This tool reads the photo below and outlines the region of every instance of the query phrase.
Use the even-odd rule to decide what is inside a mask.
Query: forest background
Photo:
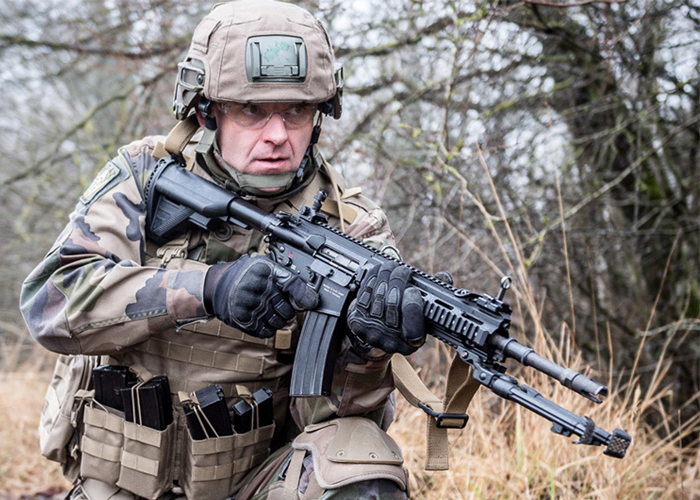
[[[346,72],[343,119],[325,121],[321,145],[327,159],[387,211],[404,260],[428,272],[451,271],[457,286],[495,295],[501,276],[510,275],[515,283],[509,297],[515,308],[512,335],[560,363],[567,363],[609,384],[613,396],[597,409],[538,377],[515,371],[548,397],[607,428],[624,427],[635,440],[626,460],[615,461],[550,433],[546,424],[485,393],[476,397],[468,430],[453,438],[453,471],[445,476],[420,473],[421,448],[414,435],[423,425],[420,415],[401,403],[395,434],[405,449],[417,498],[700,498],[698,460],[700,360],[700,2],[696,0],[527,0],[519,1],[383,0],[299,2],[324,21]],[[82,191],[119,146],[148,134],[166,134],[175,123],[170,110],[176,65],[184,56],[193,28],[215,2],[172,0],[4,0],[0,15],[0,88],[4,94],[0,117],[0,235],[0,343],[5,435],[0,453],[0,498],[34,493],[37,487],[62,488],[57,472],[34,460],[35,428],[52,359],[30,339],[18,310],[20,284],[56,239]],[[412,360],[431,385],[443,384],[448,351],[434,345]],[[18,424],[27,440],[7,445]],[[15,393],[22,404],[8,405]]]

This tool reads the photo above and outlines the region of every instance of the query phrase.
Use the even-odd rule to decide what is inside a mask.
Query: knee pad
[[[135,495],[120,488],[94,479],[83,479],[69,494],[67,500],[138,500]]]
[[[374,421],[360,417],[346,417],[307,426],[302,434],[297,437],[292,444],[292,449],[309,451],[312,455],[316,480],[323,490],[335,489],[355,483],[380,479],[386,479],[397,483],[402,490],[407,491],[408,485],[408,471],[403,468],[403,457],[400,449],[393,439],[380,429]]]

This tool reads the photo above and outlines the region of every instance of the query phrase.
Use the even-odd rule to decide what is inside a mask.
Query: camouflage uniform
[[[251,393],[265,386],[274,392],[275,426],[252,441],[200,467],[208,472],[231,461],[234,465],[228,476],[212,479],[220,484],[219,499],[238,489],[249,471],[260,464],[271,451],[280,450],[276,456],[292,456],[288,443],[307,426],[338,417],[367,416],[386,429],[392,417],[390,398],[394,387],[387,360],[367,361],[353,351],[347,342],[337,360],[331,397],[289,399],[288,390],[294,350],[302,318],[301,314],[270,339],[257,339],[210,317],[203,304],[203,282],[209,266],[222,261],[232,261],[244,254],[265,253],[265,243],[259,233],[229,226],[215,234],[199,229],[162,248],[146,238],[144,188],[157,160],[152,154],[157,138],[148,138],[121,148],[119,155],[108,163],[80,199],[67,225],[47,255],[23,283],[20,307],[33,337],[43,346],[57,353],[108,355],[110,364],[143,366],[153,374],[168,375],[176,413],[168,456],[149,457],[161,467],[155,474],[167,476],[157,493],[168,492],[175,480],[193,497],[204,491],[207,497],[218,498],[208,490],[197,490],[196,477],[184,477],[199,466],[192,456],[192,448],[177,395],[179,391],[192,392],[212,384],[221,384],[228,402],[245,391]],[[346,220],[346,232],[376,247],[394,241],[385,215],[377,206],[354,190],[345,191],[339,184],[345,214],[356,214],[353,220]],[[296,212],[301,205],[310,205],[318,189],[334,192],[324,165],[305,187],[289,198],[271,202],[259,199],[258,204],[267,210]],[[323,498],[355,498],[371,488],[377,492],[369,498],[406,498],[398,483],[384,480],[371,484],[354,484],[326,492]],[[273,474],[257,498],[268,498],[265,492],[281,477]],[[104,468],[97,462],[98,471],[87,475],[108,483],[114,480],[99,476]],[[206,179],[207,174],[190,160],[190,169]],[[339,217],[330,215],[330,225],[339,226]],[[303,469],[307,481],[312,470],[307,462]],[[283,470],[286,464],[278,462],[267,466]],[[146,497],[154,492],[135,492]]]
[[[74,491],[74,498],[127,500],[135,495],[155,500],[182,491],[189,498],[223,499],[240,490],[237,498],[406,497],[407,476],[398,446],[383,431],[391,421],[393,381],[387,357],[369,361],[346,342],[337,358],[330,397],[289,399],[291,367],[304,314],[299,313],[267,340],[251,336],[222,322],[218,302],[212,301],[207,273],[216,264],[267,251],[262,235],[231,225],[213,232],[195,229],[162,246],[147,238],[144,192],[158,158],[183,152],[189,170],[208,180],[250,194],[286,193],[285,197],[250,199],[269,212],[298,212],[321,188],[331,195],[321,208],[329,214],[329,223],[377,248],[393,241],[385,214],[356,190],[346,190],[315,150],[323,116],[341,117],[343,76],[324,25],[299,5],[271,0],[239,0],[216,5],[195,29],[189,51],[178,67],[173,103],[174,116],[181,122],[167,139],[147,138],[122,148],[81,197],[66,229],[23,285],[20,307],[33,337],[46,348],[62,354],[103,355],[108,363],[128,366],[144,380],[151,375],[168,375],[175,419],[163,432],[125,420],[124,415],[82,395],[87,401],[79,427],[80,483]],[[214,384],[220,385],[228,405],[265,387],[273,391],[274,423],[239,434],[192,439],[186,425],[181,402],[192,393]],[[290,136],[276,137],[276,146],[307,148],[297,169],[280,174],[244,174],[245,164],[230,165],[220,146],[232,147],[243,137],[241,130],[264,130],[273,114],[278,114],[287,130],[295,130],[295,142],[309,132],[309,143],[289,145]],[[216,113],[232,105],[233,132],[219,136]],[[303,122],[297,104],[316,113]],[[203,128],[198,138],[189,141],[197,127]],[[265,144],[259,135],[255,144]]]

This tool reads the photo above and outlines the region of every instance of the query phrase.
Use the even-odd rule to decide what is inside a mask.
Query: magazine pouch
[[[270,444],[274,433],[275,425],[270,417],[270,424],[262,427],[258,425],[244,433],[233,432],[221,390],[216,385],[191,394],[179,393],[188,421],[183,475],[183,487],[187,498],[207,498],[213,500],[220,500],[229,497],[250,470],[264,461],[270,455]],[[220,407],[227,414],[223,415],[213,409]],[[248,392],[239,386],[238,391]]]
[[[109,484],[115,484],[119,477],[124,438],[124,413],[100,404],[92,400],[86,407],[84,413],[84,425],[81,442],[82,458],[80,468],[80,474],[82,478],[90,478],[102,481]]]
[[[238,487],[247,473],[266,459],[270,453],[270,443],[274,433],[275,424],[241,434],[195,440],[188,434],[183,487],[187,498],[208,498],[212,500],[219,500],[227,498]]]
[[[173,472],[172,462],[176,423],[172,422],[162,431],[132,422],[124,421],[124,438],[119,477],[116,485],[132,492],[139,496],[147,499],[154,500],[172,488]]]

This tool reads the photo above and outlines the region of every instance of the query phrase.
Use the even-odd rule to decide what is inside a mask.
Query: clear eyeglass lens
[[[267,124],[274,114],[279,114],[283,120],[287,128],[291,129],[303,127],[312,121],[316,108],[313,104],[297,104],[275,111],[268,107],[254,104],[232,104],[226,111],[226,116],[230,118],[238,124],[244,127],[257,129],[262,128]]]

